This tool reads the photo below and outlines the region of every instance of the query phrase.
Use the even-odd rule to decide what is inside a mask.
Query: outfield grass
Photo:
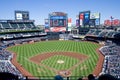
[[[36,63],[30,61],[29,59],[34,56],[38,54],[43,54],[45,52],[58,52],[56,51],[63,52],[77,52],[79,54],[83,54],[89,56],[89,58],[84,61],[84,62],[79,65],[73,70],[72,71],[72,75],[70,76],[86,76],[91,73],[92,73],[98,60],[98,56],[96,52],[96,50],[99,46],[98,44],[94,44],[90,42],[83,42],[67,41],[47,41],[43,42],[37,42],[33,44],[25,44],[17,46],[14,46],[7,49],[11,51],[12,51],[16,53],[17,53],[17,61],[21,64],[22,64],[25,69],[29,71],[29,72],[35,76],[55,76],[56,73],[53,71],[37,64],[34,64]],[[78,63],[78,60],[74,58],[70,60],[70,58],[62,55],[63,56],[51,57],[50,58],[50,59],[45,59],[47,60],[42,61],[42,64],[48,65],[49,62],[49,66],[58,70],[65,69],[69,68],[75,64]],[[58,60],[59,58],[65,61],[66,63],[67,64],[63,66],[65,67],[61,67],[61,65],[57,65],[56,62],[50,61],[52,59],[53,60]],[[53,65],[54,63],[55,65],[55,66]]]

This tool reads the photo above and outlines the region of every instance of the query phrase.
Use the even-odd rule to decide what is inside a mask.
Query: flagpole
[[[111,15],[110,19],[111,17],[111,29],[115,29],[113,27],[113,17]]]

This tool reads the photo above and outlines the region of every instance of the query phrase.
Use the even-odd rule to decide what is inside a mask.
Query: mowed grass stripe
[[[24,67],[30,72],[34,74],[32,75],[39,76],[52,76],[56,74],[56,73],[53,72],[53,71],[36,64],[29,61],[29,58],[39,54],[42,54],[46,52],[78,52],[80,54],[84,54],[89,56],[89,58],[75,68],[72,72],[73,73],[72,76],[81,75],[87,75],[92,72],[95,67],[95,65],[98,59],[98,55],[96,53],[96,48],[100,47],[98,46],[100,45],[89,43],[91,42],[83,42],[67,41],[49,41],[45,42],[37,42],[33,44],[24,44],[19,46],[15,46],[8,49],[15,52],[18,54],[18,62],[20,62],[23,66]],[[63,56],[59,58],[66,60],[64,61],[68,61],[68,63],[70,63],[63,66],[58,66],[60,65],[56,64],[56,60],[60,57],[58,56],[54,59],[50,59],[53,61],[49,61],[49,60],[43,64],[49,65],[47,64],[49,64],[53,66],[59,70],[62,69],[66,69],[70,67],[71,66],[75,65],[77,63],[75,59],[69,57],[69,59],[64,56]],[[86,68],[87,69],[81,69],[84,64]],[[40,69],[40,71],[36,70],[39,69]]]

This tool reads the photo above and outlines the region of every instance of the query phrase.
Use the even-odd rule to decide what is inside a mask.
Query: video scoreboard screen
[[[64,19],[50,19],[50,26],[53,27],[66,27],[66,20]]]
[[[27,11],[15,11],[15,20],[29,20],[29,12]]]
[[[82,11],[84,12],[80,12],[79,14],[79,18],[80,24],[79,22],[80,26],[84,26],[89,25],[90,17],[90,11]]]
[[[49,20],[50,30],[53,32],[57,32],[66,31],[67,23],[68,17],[67,19],[67,14],[62,12],[54,12],[50,14],[49,15]]]

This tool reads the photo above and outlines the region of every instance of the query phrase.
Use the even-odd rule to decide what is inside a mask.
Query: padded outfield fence
[[[33,77],[31,76],[27,76],[23,79],[28,80],[55,80],[55,76],[37,76]],[[66,77],[64,78],[63,76],[63,80],[77,80],[77,79],[85,77],[86,76],[69,76],[71,77]],[[82,79],[85,80],[87,79]]]

